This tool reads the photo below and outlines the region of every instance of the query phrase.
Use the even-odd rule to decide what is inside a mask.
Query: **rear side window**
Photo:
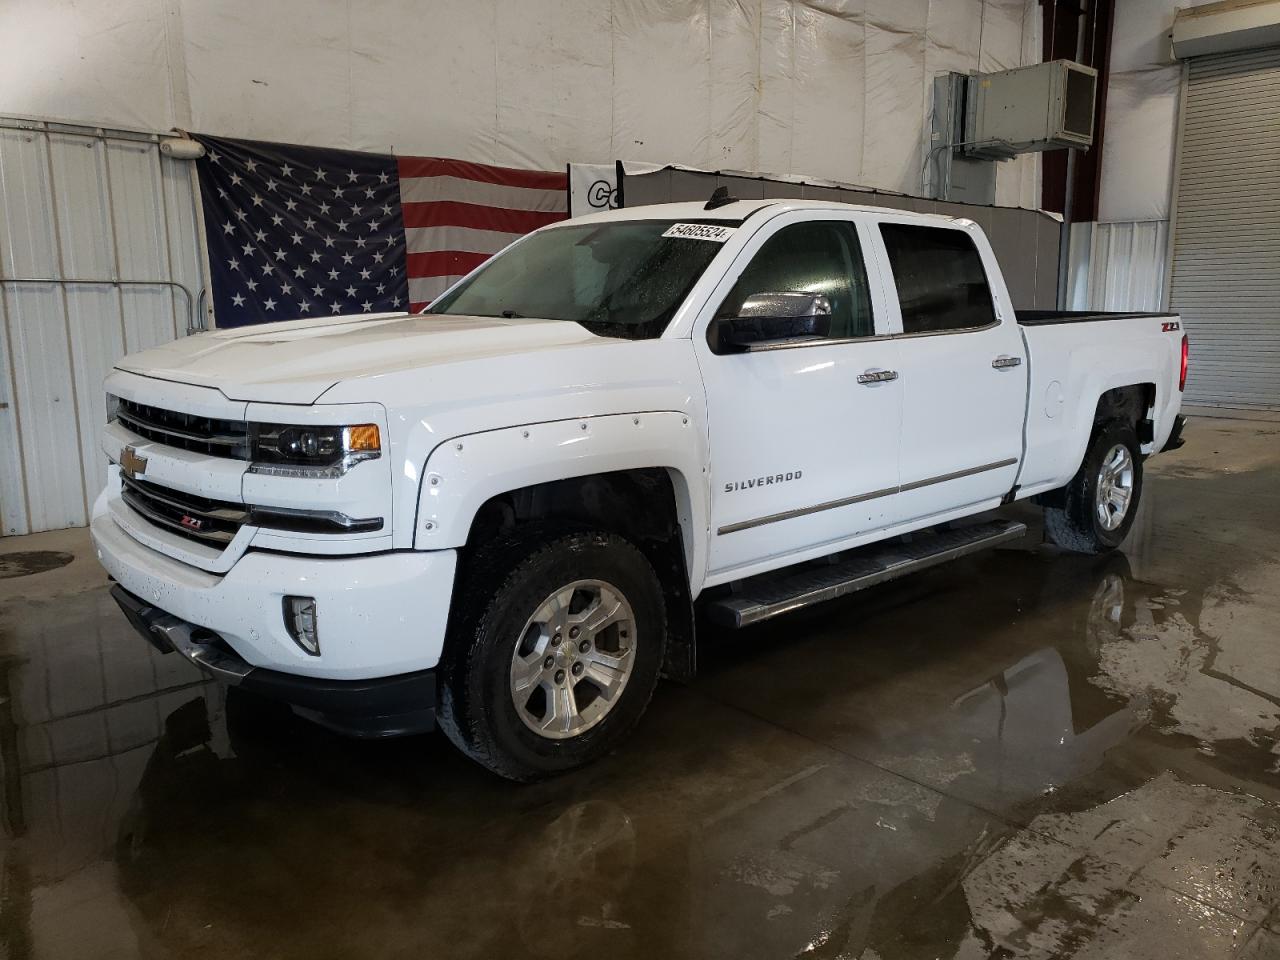
[[[904,333],[933,333],[977,328],[992,324],[996,319],[991,292],[979,254],[969,234],[962,230],[883,222],[879,227],[887,249],[901,307]]]

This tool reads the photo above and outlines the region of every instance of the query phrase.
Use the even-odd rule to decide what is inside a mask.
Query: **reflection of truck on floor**
[[[370,737],[440,726],[467,753],[502,775],[524,780],[582,765],[615,745],[644,711],[662,666],[679,677],[692,673],[695,601],[718,621],[744,626],[1022,535],[1023,525],[1007,520],[959,523],[1012,500],[1039,497],[1051,537],[1066,548],[1095,553],[1118,545],[1134,519],[1145,457],[1178,443],[1187,344],[1176,315],[1016,313],[987,240],[972,221],[813,201],[737,201],[723,198],[597,214],[537,230],[461,280],[424,314],[338,317],[203,334],[124,359],[108,379],[109,419],[102,443],[114,466],[91,528],[123,609],[146,635],[226,680],[275,696],[330,727]]]
[[[891,624],[913,619],[907,607],[926,602],[931,623],[951,602],[902,583],[888,597],[845,609],[875,620],[876,650],[826,637],[805,642],[837,651],[836,675],[876,676],[859,694],[862,741],[851,746],[893,773],[821,750],[784,759],[758,743],[761,725],[735,726],[734,712],[702,697],[684,698],[663,722],[673,732],[682,720],[707,724],[683,744],[649,736],[615,775],[555,786],[531,807],[522,793],[484,788],[429,743],[377,751],[342,750],[273,707],[232,688],[223,701],[213,686],[178,710],[160,712],[166,734],[152,754],[120,831],[116,860],[137,928],[177,956],[204,943],[210,914],[227,953],[262,939],[253,908],[257,889],[283,889],[300,870],[308,871],[307,894],[274,918],[300,953],[354,955],[381,943],[414,944],[421,955],[742,957],[799,955],[820,931],[832,956],[950,956],[972,929],[995,935],[1017,922],[1002,911],[1025,906],[1024,922],[1061,886],[1079,890],[1079,874],[1043,863],[1047,889],[1007,882],[1006,859],[1020,853],[1018,825],[1043,810],[1090,808],[1132,774],[1145,705],[1108,698],[1095,684],[1099,644],[1124,644],[1160,589],[1129,581],[1123,555],[1094,560],[1010,550],[979,560],[974,570],[931,577],[930,588],[962,594],[973,574],[988,585],[959,621],[964,626],[1014,609],[1069,610],[1051,638],[1007,629],[1000,641],[980,641],[959,656],[938,626],[899,663],[887,658]],[[241,833],[254,823],[253,887],[232,881],[245,864],[217,838]],[[817,676],[799,695],[846,718],[849,694]],[[317,859],[315,837],[355,806],[369,822],[356,838],[340,831]],[[352,910],[353,876],[368,901],[401,905],[394,925],[378,910]],[[716,642],[711,670],[736,672],[733,650]],[[546,907],[542,894],[573,901],[573,923]],[[299,817],[294,798],[306,796],[309,812]],[[1073,849],[1039,837],[1073,860]],[[422,769],[422,747],[438,769]],[[940,682],[915,683],[921,671]],[[998,885],[980,886],[994,869]]]

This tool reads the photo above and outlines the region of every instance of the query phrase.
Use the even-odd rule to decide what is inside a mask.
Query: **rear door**
[[[894,522],[912,522],[960,509],[994,502],[1011,489],[1018,471],[1026,400],[1026,355],[1013,313],[998,268],[986,242],[979,244],[964,223],[942,226],[887,218],[878,224],[876,249],[897,293],[892,305],[897,335],[902,404],[900,491],[892,505]]]
[[[841,212],[803,212],[780,215],[760,228],[728,270],[694,332],[694,344],[705,385],[710,435],[712,528],[709,555],[709,582],[714,583],[785,564],[831,548],[826,546],[883,526],[896,488],[901,389],[893,374],[897,345],[890,335],[889,305],[883,282],[863,258],[870,227]],[[707,325],[714,316],[731,316],[752,293],[820,292],[832,301],[832,328],[827,338],[760,347],[747,353],[718,353],[707,340]]]

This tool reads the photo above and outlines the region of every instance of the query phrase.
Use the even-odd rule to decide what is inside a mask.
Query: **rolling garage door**
[[[1182,314],[1192,342],[1192,364],[1186,392],[1186,402],[1237,408],[1280,409],[1280,49],[1274,48],[1194,58],[1190,62],[1179,171],[1170,306]]]

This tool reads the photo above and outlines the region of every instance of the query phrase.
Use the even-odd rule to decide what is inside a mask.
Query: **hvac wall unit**
[[[931,138],[930,195],[938,199],[985,204],[994,202],[994,161],[1010,159],[1022,153],[1061,149],[1087,149],[1093,142],[1095,104],[1097,97],[1097,71],[1073,61],[1059,60],[1000,72],[984,74],[947,73],[935,79]]]
[[[968,156],[987,159],[1007,159],[1021,153],[1068,148],[1087,148],[1092,146],[1096,95],[1097,72],[1091,68],[1065,59],[996,73],[975,75],[969,79],[964,150]]]

